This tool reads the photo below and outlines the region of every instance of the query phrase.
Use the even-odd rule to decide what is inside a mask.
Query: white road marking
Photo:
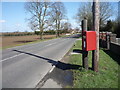
[[[0,62],[2,62],[15,57],[19,56],[25,53],[20,53],[22,54],[18,54],[8,58],[1,60]]]
[[[55,66],[55,65],[50,69],[49,73],[50,73],[54,70]]]

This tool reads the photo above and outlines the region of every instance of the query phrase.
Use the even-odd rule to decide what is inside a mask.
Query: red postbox
[[[83,31],[83,40],[82,47],[84,51],[96,50],[96,32],[94,31]]]

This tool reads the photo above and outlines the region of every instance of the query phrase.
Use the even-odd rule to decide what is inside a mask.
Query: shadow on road
[[[54,64],[57,68],[64,70],[71,70],[69,69],[81,70],[81,67],[83,66],[73,64],[69,64],[58,61],[57,61],[47,58],[40,56],[30,53],[18,50],[12,50],[20,53],[22,53],[36,57],[41,59],[46,60],[50,63],[51,63],[53,67]]]
[[[51,79],[57,83],[57,84],[62,86],[63,87],[69,86],[73,86],[73,72],[70,70],[82,70],[82,66],[73,64],[69,64],[59,61],[57,61],[47,58],[37,55],[27,52],[18,50],[12,50],[20,53],[22,53],[32,56],[39,58],[41,60],[46,60],[47,62],[52,64],[53,67],[53,65],[57,68],[54,68],[52,72],[48,74],[46,74],[42,80],[41,80],[37,86],[40,87],[42,87],[46,82],[47,84],[47,81]]]

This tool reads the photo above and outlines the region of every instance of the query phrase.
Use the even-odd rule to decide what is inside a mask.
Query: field
[[[11,47],[23,44],[30,43],[28,42],[40,41],[40,36],[38,35],[32,35],[28,36],[2,36],[2,42],[0,44],[1,44],[3,49],[9,47]],[[44,35],[44,39],[47,40],[45,39],[50,39],[55,38],[55,35]]]

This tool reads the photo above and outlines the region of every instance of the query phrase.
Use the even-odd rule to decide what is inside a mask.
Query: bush
[[[47,35],[51,35],[55,34],[55,30],[50,30],[48,31],[44,31],[44,34]]]

